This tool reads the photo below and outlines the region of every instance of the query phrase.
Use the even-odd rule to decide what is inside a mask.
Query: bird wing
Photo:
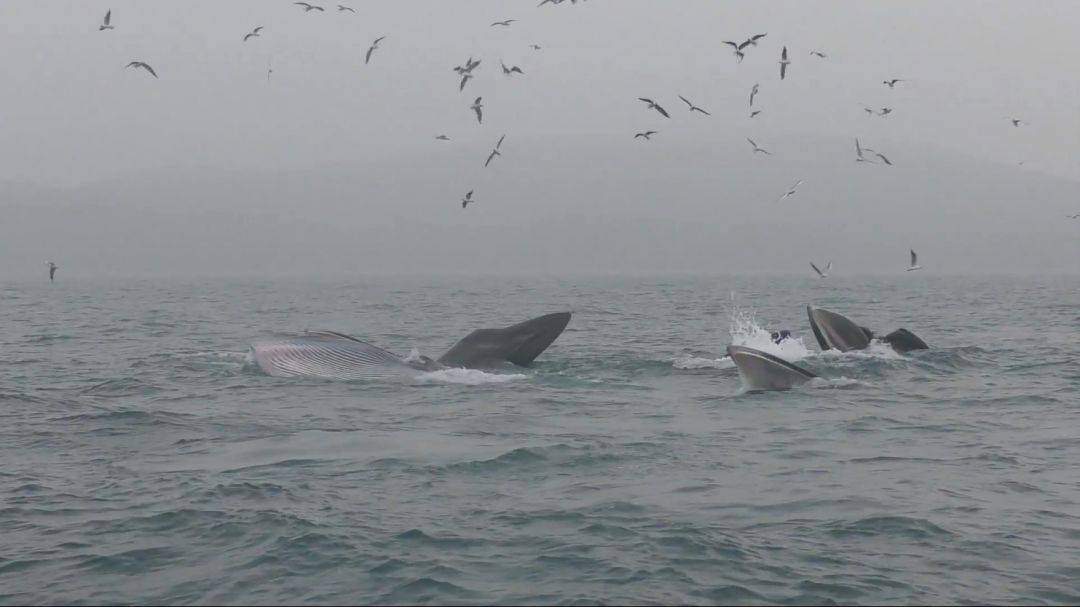
[[[381,40],[385,39],[386,36],[382,36],[378,38],[373,42],[373,45],[378,45],[381,41]]]
[[[142,63],[141,66],[154,76],[156,78],[158,78],[157,74],[151,66],[145,63]]]
[[[500,148],[501,144],[507,135],[503,134],[499,139],[495,148],[497,150]]]
[[[892,164],[883,154],[875,152],[876,155],[886,163],[884,164],[890,165],[891,167]]]
[[[498,150],[492,150],[492,151],[489,155],[484,165],[486,167],[487,167],[493,158],[498,154]]]
[[[731,41],[723,41],[723,43],[732,46],[735,50],[740,50],[740,48],[739,44]]]
[[[513,66],[510,71],[512,72],[516,72],[522,74],[523,74],[523,71],[517,66]]]
[[[831,268],[833,264],[831,261],[829,261],[826,266],[825,272],[831,271]]]
[[[104,25],[108,26],[109,24],[110,26],[111,18],[111,8],[107,13],[104,19]]]
[[[912,249],[910,251],[911,262],[910,266],[911,264],[912,267],[916,265],[917,261],[917,256],[916,252]]]
[[[758,149],[758,147],[757,145],[752,139],[748,138],[747,137],[747,141],[756,149]]]
[[[857,156],[860,158],[864,157],[863,156],[863,151],[861,147],[858,139],[856,138],[855,140]]]
[[[375,49],[375,45],[372,45],[368,50],[366,54],[365,63],[365,64],[369,63],[371,55]]]
[[[810,265],[813,269],[819,276],[824,277],[824,275],[822,271],[812,262],[810,262]]]
[[[753,41],[750,39],[747,40],[738,45],[738,50],[742,50],[744,48],[750,45]]]
[[[781,63],[780,66],[780,77],[782,81],[785,77],[786,73],[787,63]]]
[[[767,32],[766,34],[758,34],[751,37],[751,40],[756,42],[758,40],[767,36]]]
[[[480,106],[476,106],[474,105],[472,109],[474,110],[478,118],[478,122],[482,123],[482,111]]]
[[[464,74],[461,81],[459,88],[459,91],[463,91],[463,89],[467,81],[467,80],[472,76],[468,74]]]
[[[686,103],[691,110],[692,111],[694,107],[692,103],[684,97],[680,95],[678,95],[679,99],[680,99],[685,103]]]
[[[701,108],[696,107],[694,107],[690,109],[692,110],[690,111],[697,111],[703,113],[703,114],[711,116],[711,113]]]
[[[650,104],[654,104],[654,103],[651,99],[645,98],[637,98],[642,101]]]
[[[787,61],[788,57],[788,53],[787,48],[785,45],[782,49],[782,60]]]
[[[749,106],[752,107],[754,98],[756,95],[759,89],[759,85],[757,84],[756,83],[752,89],[749,100]]]
[[[669,114],[662,107],[657,104],[654,104],[657,111],[665,117],[670,118]]]
[[[263,28],[263,26],[257,26],[253,31],[253,33],[257,34],[260,33]]]
[[[245,42],[251,37],[253,37],[257,35],[253,33],[248,33],[243,37],[243,41]]]

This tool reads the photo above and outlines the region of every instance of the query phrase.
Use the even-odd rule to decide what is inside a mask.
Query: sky
[[[0,277],[36,276],[47,258],[78,275],[227,275],[411,273],[633,272],[805,273],[810,261],[834,260],[836,273],[902,272],[911,246],[919,250],[927,273],[1080,272],[1080,221],[1064,217],[1080,211],[1080,82],[1075,77],[1080,57],[1080,5],[1075,2],[815,2],[591,0],[539,7],[531,0],[351,1],[357,12],[306,12],[286,0],[180,2],[5,0],[0,5],[0,62],[6,81],[0,89]],[[894,166],[854,163],[854,138],[889,157]],[[724,42],[758,33],[768,34],[739,64]],[[462,93],[453,68],[473,55],[483,62]],[[786,44],[792,63],[782,82],[776,60]],[[151,64],[161,78],[123,67],[135,59]],[[503,155],[484,168],[488,151],[504,133]],[[759,116],[748,117],[747,96],[757,82]],[[672,118],[648,110],[638,97],[656,98]],[[713,115],[691,114],[677,96],[685,96]],[[477,95],[484,98],[483,124],[468,108]],[[366,66],[363,55],[378,36],[387,36]],[[505,78],[498,62],[520,66],[524,74]],[[775,199],[801,178],[798,194],[778,204]],[[862,108],[894,108],[888,117],[868,116]],[[477,203],[462,211],[459,200],[473,189]],[[111,8],[115,30],[96,29]],[[632,136],[649,129],[660,131],[647,143]],[[242,43],[243,35],[261,24],[262,36]],[[753,154],[747,136],[773,154]],[[489,24],[515,18],[507,29]],[[892,90],[882,80],[903,78]]]

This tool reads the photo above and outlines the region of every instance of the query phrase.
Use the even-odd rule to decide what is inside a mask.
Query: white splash
[[[846,352],[842,352],[838,350],[827,350],[815,354],[825,359],[861,359],[904,360],[905,357],[894,350],[889,344],[876,339],[871,341],[869,346],[865,349],[861,350],[850,350]]]
[[[824,389],[842,388],[859,385],[869,385],[864,382],[843,376],[835,378],[816,377],[806,384],[813,388]]]
[[[406,363],[417,363],[422,362],[423,359],[418,349],[414,347],[410,351],[410,353],[402,360]]]
[[[515,381],[528,378],[526,374],[505,374],[491,373],[475,369],[451,368],[423,373],[416,378],[419,383],[443,383],[469,385],[497,384]]]
[[[730,326],[731,344],[736,345],[750,347],[773,355],[790,362],[800,360],[815,354],[807,348],[801,337],[792,336],[783,340],[778,344],[773,341],[771,332],[757,324],[755,314],[752,309],[743,309],[733,303]]]
[[[713,358],[698,357],[689,355],[680,358],[676,358],[673,362],[673,367],[677,369],[687,370],[698,369],[725,369],[734,367],[734,363],[729,357]]]

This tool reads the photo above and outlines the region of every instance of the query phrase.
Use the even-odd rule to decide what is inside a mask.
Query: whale
[[[260,370],[273,377],[312,377],[349,380],[372,380],[407,376],[422,372],[453,368],[494,369],[507,363],[527,367],[560,336],[572,317],[568,311],[542,316],[503,328],[476,330],[454,344],[443,356],[436,360],[420,355],[403,356],[348,335],[332,331],[312,331],[301,334],[256,341],[251,347],[251,357]]]
[[[805,383],[817,377],[813,373],[766,352],[745,346],[728,345],[727,353],[737,367],[739,374],[749,391],[761,391],[788,390]]]
[[[812,331],[821,349],[826,350],[834,349],[844,352],[868,348],[875,337],[874,332],[838,313],[808,305],[806,309]],[[901,328],[880,339],[900,354],[915,350],[930,349],[926,342],[907,329]]]

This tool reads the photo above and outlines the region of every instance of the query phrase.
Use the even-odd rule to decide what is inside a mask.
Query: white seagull
[[[637,98],[640,100],[648,104],[649,109],[654,109],[666,118],[670,118],[669,114],[658,104],[654,101],[650,99],[646,98]]]
[[[378,44],[387,36],[382,36],[376,39],[375,39],[371,46],[368,50],[366,54],[365,60],[365,64],[368,64],[373,53],[378,47]]]
[[[320,6],[310,4],[306,2],[294,2],[294,5],[302,6],[306,12],[304,13],[309,12],[313,10],[317,10],[324,13],[324,8]]]
[[[344,12],[346,11],[351,12],[355,14],[357,12],[352,8],[344,5],[338,4],[337,7],[338,8],[338,12]]]
[[[810,51],[810,54],[818,57],[823,59],[828,58],[826,54],[820,51]]]
[[[514,19],[508,19],[508,20],[492,22],[491,27],[498,26],[509,27],[512,22],[517,21]]]
[[[823,279],[828,277],[828,272],[831,270],[832,264],[830,260],[826,265],[824,272],[816,266],[813,262],[810,262],[810,265],[815,272]]]
[[[151,66],[144,62],[138,61],[132,61],[125,67],[128,68],[134,67],[144,69],[156,78],[158,78],[156,73]]]
[[[678,97],[687,104],[691,113],[697,111],[706,115],[712,115],[707,111],[694,105],[687,99],[680,95]]]
[[[752,139],[748,138],[747,137],[747,141],[753,146],[753,153],[763,153],[767,155],[771,155],[771,153],[764,149],[759,147]]]
[[[658,132],[653,130],[649,130],[647,131],[635,134],[634,139],[643,138],[649,141],[651,136]]]
[[[900,82],[904,82],[904,80],[900,79],[894,79],[896,78],[889,80],[885,80],[882,82],[890,88],[894,88],[896,84]]]
[[[263,26],[259,26],[253,29],[250,33],[246,34],[243,38],[243,42],[246,42],[249,38],[254,37],[260,37],[260,32],[263,28]]]
[[[789,189],[789,190],[778,199],[777,202],[780,202],[792,196],[796,193],[797,187],[805,181],[799,178]]]
[[[910,251],[910,265],[906,271],[913,271],[922,269],[922,266],[917,264],[917,254],[912,248]]]

